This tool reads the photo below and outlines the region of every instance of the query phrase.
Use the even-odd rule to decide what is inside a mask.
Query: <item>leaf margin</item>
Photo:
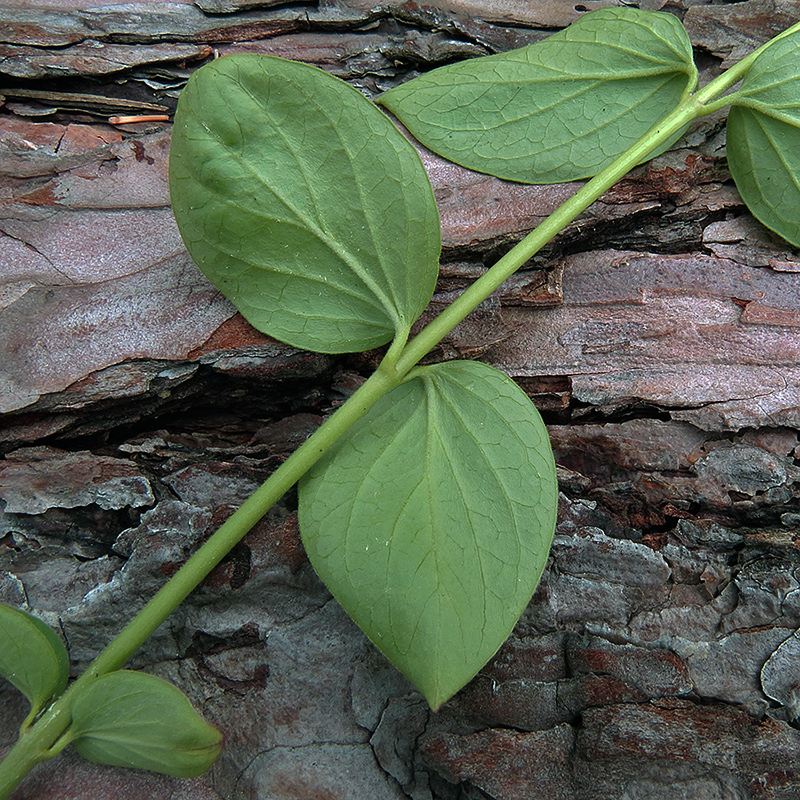
[[[45,681],[41,689],[37,692],[25,681],[20,679],[13,666],[6,666],[0,673],[0,677],[4,678],[27,698],[32,707],[23,727],[33,719],[51,699],[61,694],[66,688],[69,676],[69,658],[65,646],[54,630],[36,616],[13,606],[6,604],[0,604],[0,635],[4,626],[9,645],[16,645],[17,650],[21,648],[20,639],[24,637],[26,646],[33,640],[39,649],[37,660],[49,654],[52,658],[48,667],[51,671],[50,679]],[[9,647],[3,647],[0,665],[9,653]],[[9,626],[16,628],[16,632],[8,633]],[[16,669],[21,669],[19,664]]]
[[[441,248],[440,224],[432,187],[416,150],[383,113],[354,87],[314,66],[274,56],[255,54],[236,54],[221,58],[196,71],[181,94],[176,114],[170,163],[170,189],[173,207],[181,234],[194,260],[210,280],[231,300],[254,327],[292,346],[323,353],[356,352],[383,345],[395,338],[406,338],[411,326],[427,305],[434,291]],[[392,264],[395,275],[384,275],[387,282],[405,283],[406,303],[394,313],[381,306],[382,322],[363,322],[376,331],[371,333],[361,326],[362,334],[351,342],[344,332],[334,339],[288,331],[271,322],[265,323],[261,314],[238,292],[239,278],[216,275],[208,259],[200,255],[202,237],[197,236],[190,218],[195,193],[182,189],[191,171],[187,165],[191,159],[187,128],[203,117],[199,110],[208,99],[200,96],[200,87],[225,78],[235,83],[231,76],[235,70],[251,70],[265,81],[284,81],[293,89],[307,80],[317,89],[313,99],[319,107],[323,95],[327,104],[342,100],[345,108],[338,111],[343,121],[355,109],[371,126],[380,128],[380,136],[373,131],[367,135],[382,154],[393,151],[398,163],[392,167],[403,172],[403,181],[394,181],[401,202],[409,206],[411,215],[419,213],[413,239],[420,251],[410,264]],[[281,319],[293,317],[300,330],[316,320],[314,308],[305,306],[302,313],[288,310],[276,299],[266,316]],[[389,236],[378,232],[373,243],[378,263],[374,271],[384,270],[381,242]],[[352,312],[353,328],[368,318],[360,310]],[[319,273],[319,286],[329,284],[335,276]],[[266,192],[271,192],[270,182],[261,181]],[[380,182],[390,180],[385,169]],[[335,124],[326,126],[339,136]],[[375,297],[365,295],[367,304],[371,304]],[[287,268],[288,281],[296,279]],[[346,331],[348,322],[341,322],[341,328]],[[235,72],[239,81],[244,72]],[[333,209],[331,215],[344,216]],[[310,276],[299,276],[298,280],[306,280]],[[335,298],[329,305],[340,302]],[[409,248],[412,236],[408,234]]]
[[[480,362],[450,362],[416,368],[400,386],[385,396],[299,484],[299,517],[302,540],[312,565],[340,603],[369,638],[424,695],[432,709],[437,709],[468,682],[493,655],[507,638],[530,600],[546,563],[555,526],[557,487],[554,462],[548,436],[540,417],[527,395],[505,374]],[[399,656],[394,646],[388,648],[385,636],[366,621],[356,604],[367,602],[367,585],[345,588],[325,562],[340,545],[336,542],[326,553],[319,545],[320,540],[313,529],[315,523],[312,510],[319,492],[336,483],[331,478],[328,470],[340,468],[336,461],[343,448],[353,446],[356,450],[364,447],[364,437],[375,436],[375,423],[386,413],[393,416],[404,413],[405,396],[416,385],[423,384],[438,372],[464,367],[469,370],[485,371],[481,378],[491,375],[512,393],[513,399],[530,415],[539,437],[538,446],[546,448],[547,475],[538,474],[542,497],[552,505],[545,512],[545,523],[536,522],[544,531],[537,544],[536,563],[533,578],[528,574],[528,584],[517,591],[516,605],[504,609],[502,615],[484,611],[483,625],[495,625],[495,630],[486,635],[481,631],[482,650],[469,665],[469,669],[459,668],[457,677],[451,679],[436,673],[432,678],[424,673],[429,661],[404,655]],[[389,542],[384,533],[376,533],[377,526],[371,526],[367,547],[384,540],[387,549]],[[409,586],[398,580],[400,603]],[[360,572],[368,576],[380,571],[374,567],[369,570],[361,567]],[[360,552],[362,542],[347,550],[350,554]],[[380,514],[383,523],[388,512],[381,505]],[[386,488],[386,493],[397,493],[397,486]],[[479,561],[484,553],[476,546],[475,552]],[[462,650],[472,647],[472,641],[467,645],[461,644]],[[335,542],[337,537],[335,533],[327,539]],[[507,593],[501,602],[508,606]],[[381,446],[378,455],[387,456]],[[457,640],[452,649],[457,651],[459,644]],[[347,528],[347,535],[352,536],[352,528]]]
[[[626,142],[605,158],[588,167],[579,169],[565,161],[537,173],[532,166],[490,167],[491,160],[482,160],[472,154],[468,157],[459,156],[458,152],[425,135],[412,116],[403,112],[400,106],[410,87],[416,84],[412,94],[421,90],[432,77],[449,74],[458,75],[459,70],[470,71],[472,65],[482,61],[484,65],[502,63],[521,53],[538,54],[539,49],[572,43],[574,35],[588,19],[599,20],[605,15],[611,18],[612,22],[627,16],[638,25],[637,15],[658,20],[672,27],[678,34],[682,51],[684,69],[674,73],[685,72],[686,81],[682,91],[674,93],[674,106],[697,86],[698,76],[690,40],[683,25],[672,15],[664,12],[648,11],[623,6],[601,8],[587,13],[569,26],[536,43],[514,50],[462,61],[435,69],[389,90],[376,101],[395,114],[422,144],[448,160],[472,170],[514,182],[541,185],[589,179],[655,125],[662,116],[651,120],[630,134]],[[672,146],[682,133],[648,155],[648,160]],[[479,127],[480,133],[493,132],[498,128],[490,124]],[[440,127],[447,132],[447,139],[451,139],[453,126],[442,123]],[[474,102],[466,105],[470,115],[474,116]],[[452,88],[460,89],[464,82],[454,80]],[[531,161],[535,155],[527,154],[522,160]],[[539,68],[553,68],[540,63]],[[538,82],[552,83],[556,79]]]

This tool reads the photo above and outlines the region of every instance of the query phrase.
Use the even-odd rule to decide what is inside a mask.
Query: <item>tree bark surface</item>
[[[404,800],[611,800],[628,799],[788,800],[800,796],[800,552],[800,310],[800,256],[750,217],[727,174],[723,115],[699,121],[676,146],[614,187],[444,341],[431,358],[479,358],[508,372],[538,405],[550,429],[561,486],[559,525],[545,577],[512,636],[480,674],[436,715],[368,642],[315,576],[299,544],[294,497],[286,496],[140,651],[133,665],[175,681],[226,735],[224,753],[208,775],[189,781],[90,765],[67,752],[33,771],[13,800],[157,798],[204,800]],[[315,64],[352,83],[370,97],[438,64],[530,44],[605,2],[448,0],[427,4],[337,0],[285,6],[257,0],[131,3],[83,0],[21,0],[0,10],[0,354],[0,600],[34,612],[62,633],[76,669],[85,665],[192,551],[366,376],[380,354],[336,357],[299,351],[254,332],[190,262],[170,213],[167,185],[170,122],[108,123],[114,115],[172,115],[180,88],[194,69],[217,55],[245,52],[279,55]],[[575,185],[523,186],[472,173],[420,148],[441,212],[445,250],[430,316],[573,192]],[[800,17],[798,0],[747,0],[733,4],[648,0],[640,5],[683,18],[706,80]],[[26,709],[7,684],[0,692],[0,746],[9,746]]]

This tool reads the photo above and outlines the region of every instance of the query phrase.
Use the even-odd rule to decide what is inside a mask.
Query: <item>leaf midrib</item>
[[[368,272],[355,268],[358,263],[354,256],[352,262],[343,259],[356,273],[362,281],[376,296],[398,332],[404,327],[404,304],[400,303],[395,292],[395,285],[383,255],[383,249],[379,246],[363,185],[361,173],[355,167],[355,158],[341,133],[341,125],[330,116],[327,109],[318,103],[315,97],[307,92],[304,86],[296,84],[287,77],[282,76],[297,92],[302,94],[306,103],[314,106],[319,114],[327,120],[351,166],[351,173],[359,194],[360,202],[359,207],[369,230],[369,238],[372,243],[377,262],[380,267],[385,283],[391,294],[391,300]],[[316,183],[307,172],[305,165],[289,138],[279,126],[273,124],[273,128],[281,138],[302,172],[316,209],[324,208],[314,192]],[[261,107],[265,116],[269,116],[267,108],[246,87],[242,87],[252,101]],[[325,232],[319,217],[317,220],[319,232]],[[405,204],[405,195],[402,196]]]
[[[327,234],[313,221],[309,219],[306,214],[301,212],[281,194],[269,186],[258,171],[253,168],[244,158],[226,146],[220,139],[197,114],[192,114],[206,134],[218,144],[226,154],[242,166],[271,194],[293,213],[303,225],[345,263],[358,277],[364,285],[376,298],[397,331],[401,326],[397,312],[381,289],[362,267],[349,250],[341,246]],[[252,94],[242,87],[241,88],[252,98]],[[221,196],[219,192],[211,191],[214,195]],[[259,102],[253,97],[254,102]],[[292,150],[292,156],[296,157]]]

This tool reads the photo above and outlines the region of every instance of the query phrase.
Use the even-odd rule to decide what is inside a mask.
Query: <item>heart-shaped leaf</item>
[[[506,639],[530,599],[544,567],[554,529],[557,496],[554,464],[546,429],[530,400],[508,377],[483,363],[450,362],[417,369],[411,378],[382,398],[300,482],[300,522],[303,541],[313,566],[339,602],[382,652],[411,680],[435,710],[475,675]]]
[[[173,208],[183,240],[198,266],[256,328],[296,347],[331,353],[359,351],[387,343],[397,333],[403,336],[430,300],[437,276],[440,245],[439,220],[430,183],[416,151],[383,114],[354,88],[314,67],[269,56],[235,55],[212,62],[195,73],[181,94],[176,115],[170,159],[170,183]]]
[[[378,101],[398,116],[419,141],[446,158],[471,169],[514,181],[543,184],[575,180],[591,177],[643,135],[678,103],[684,93],[694,88],[697,78],[691,43],[681,23],[670,14],[620,7],[589,12],[569,27],[537,43],[505,53],[460,62],[431,71],[387,92]]]
[[[727,123],[727,153],[730,170],[742,198],[756,218],[795,246],[800,248],[800,31],[775,41],[755,59],[734,96]]]
[[[209,768],[221,750],[223,737],[220,731],[207,723],[199,716],[183,693],[173,685],[153,675],[130,671],[118,671],[101,676],[84,688],[74,700],[71,708],[73,721],[68,733],[78,753],[88,760],[109,765],[137,768],[184,778],[200,775]]]
[[[25,695],[31,704],[31,718],[53,697],[62,693],[66,687],[68,679],[69,664],[67,651],[56,633],[39,619],[27,613],[7,605],[0,605],[0,674]]]

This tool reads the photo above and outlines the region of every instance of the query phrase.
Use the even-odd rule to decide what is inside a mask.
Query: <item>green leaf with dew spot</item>
[[[583,179],[595,174],[623,152],[669,112],[697,82],[691,43],[680,21],[670,14],[621,7],[603,9],[586,14],[566,29],[532,45],[501,54],[464,61],[433,70],[387,92],[378,101],[398,117],[420,142],[444,157],[473,170],[520,182],[544,184]]]
[[[727,153],[730,170],[742,198],[755,217],[796,247],[800,247],[800,32],[795,32],[771,44],[755,60],[743,79],[740,89],[734,94],[727,125]]]
[[[316,68],[276,57],[234,54],[198,69],[181,94],[176,115],[170,159],[170,185],[173,208],[183,240],[198,266],[256,328],[291,345],[320,352],[354,352],[378,346],[407,331],[430,300],[436,281],[440,248],[439,221],[431,186],[417,153],[383,113],[352,87]]]
[[[32,615],[7,605],[0,605],[0,674],[25,695],[31,704],[30,720],[52,698],[62,693],[66,687],[68,680],[69,664],[67,651],[56,633],[42,621]]]
[[[131,671],[118,671],[101,676],[84,688],[72,703],[72,724],[67,734],[80,755],[89,760],[109,765],[142,769],[184,778],[200,775],[209,768],[221,750],[223,737],[220,731],[207,723],[199,716],[183,693],[169,682],[149,674]]]
[[[554,530],[557,494],[554,464],[547,433],[534,405],[509,377],[478,362],[448,362],[416,370],[408,380],[382,398],[300,482],[300,525],[304,545],[314,568],[344,608],[385,655],[412,681],[435,710],[472,678],[504,642],[529,601],[543,571]]]

